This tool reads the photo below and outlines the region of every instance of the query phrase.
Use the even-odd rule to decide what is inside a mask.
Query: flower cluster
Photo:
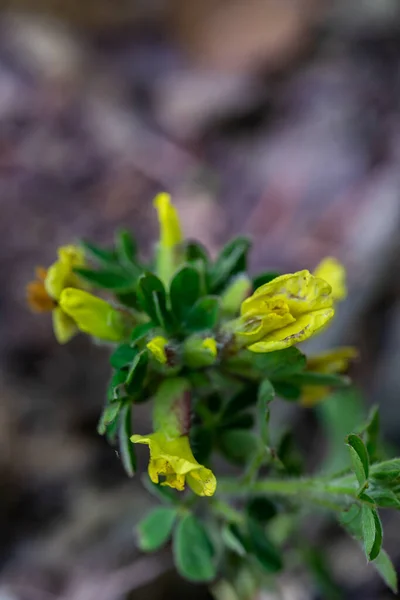
[[[135,458],[132,444],[146,444],[150,449],[149,476],[151,481],[183,491],[186,483],[197,495],[212,496],[218,484],[212,470],[197,460],[195,434],[207,429],[206,420],[216,419],[201,396],[211,395],[212,381],[218,371],[242,373],[244,377],[255,378],[251,355],[275,353],[289,349],[322,330],[333,319],[336,303],[346,296],[344,267],[333,258],[327,258],[311,273],[306,270],[291,274],[267,274],[266,283],[256,286],[244,270],[249,241],[239,237],[225,247],[214,264],[199,244],[184,240],[178,214],[168,194],[160,193],[154,201],[160,224],[160,238],[156,249],[154,273],[139,261],[133,239],[124,231],[118,239],[114,250],[102,249],[87,243],[60,247],[57,260],[48,269],[38,268],[36,281],[29,284],[27,290],[29,306],[36,312],[52,312],[54,333],[60,343],[66,343],[79,331],[117,346],[110,360],[114,370],[105,410],[98,429],[112,439],[115,435],[115,427],[124,414],[130,443],[120,451],[129,472],[133,473]],[[297,352],[296,357],[304,374],[322,373],[341,374],[355,354],[352,349],[342,349],[302,363],[303,354]],[[145,399],[153,399],[154,432],[147,435],[131,434],[131,406]],[[310,405],[327,394],[327,386],[300,385],[303,405]],[[92,268],[93,259],[101,265],[98,270]],[[211,456],[205,455],[206,464]]]

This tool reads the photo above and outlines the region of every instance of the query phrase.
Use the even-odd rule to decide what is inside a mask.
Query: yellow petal
[[[332,296],[335,301],[343,300],[347,296],[346,277],[346,271],[344,266],[336,259],[332,257],[327,257],[321,261],[314,271],[315,277],[320,278],[327,282],[332,287]]]
[[[52,312],[53,326],[54,333],[57,340],[61,344],[65,344],[79,331],[74,321],[65,313],[64,313],[60,307],[56,307]]]
[[[344,372],[348,369],[350,361],[358,357],[358,350],[353,347],[339,347],[307,358],[307,370],[309,371],[323,373],[340,373]]]
[[[291,314],[297,316],[309,312],[323,309],[331,307],[333,303],[331,286],[327,282],[312,275],[306,269],[293,274],[283,275],[259,287],[250,298],[244,301],[241,312],[242,315],[252,309],[254,300],[269,302],[271,299],[284,301],[287,305]]]
[[[200,468],[202,469],[195,470],[187,474],[186,478],[189,486],[193,492],[200,496],[211,496],[215,493],[217,485],[216,477],[215,476],[210,469],[204,468]]]
[[[61,294],[59,302],[61,309],[73,319],[80,330],[99,339],[115,342],[121,341],[125,336],[125,329],[124,320],[121,314],[105,301],[85,291],[73,288],[65,288]]]
[[[168,342],[166,338],[162,336],[156,336],[145,345],[153,355],[156,360],[162,364],[165,364],[167,361],[167,356],[165,348]]]
[[[320,330],[331,320],[334,315],[334,311],[331,307],[327,309],[314,311],[300,316],[295,322],[287,326],[272,332],[267,335],[260,341],[248,347],[248,350],[255,352],[270,352],[283,349],[299,343],[307,339]]]
[[[303,407],[309,408],[313,407],[326,397],[329,392],[330,388],[326,386],[304,386],[302,389],[302,393],[300,403]]]
[[[68,286],[68,282],[71,275],[71,270],[68,264],[64,263],[59,260],[49,267],[44,283],[46,290],[50,297],[58,301],[60,297],[63,290]]]
[[[159,193],[154,200],[154,205],[157,211],[160,227],[160,245],[166,248],[171,248],[178,244],[180,244],[182,240],[182,233],[178,214],[176,208],[171,203],[171,196],[166,193]]]
[[[76,267],[81,267],[85,265],[85,255],[83,250],[81,247],[74,245],[67,245],[59,248],[58,250],[58,254],[60,262],[67,265],[71,268]]]

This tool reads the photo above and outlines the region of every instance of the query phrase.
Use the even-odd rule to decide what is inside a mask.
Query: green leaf
[[[222,430],[227,429],[253,429],[255,420],[253,415],[249,413],[241,413],[234,416],[228,417],[230,418],[221,419],[220,425],[219,425],[218,429]]]
[[[273,400],[275,396],[275,391],[271,383],[268,379],[264,379],[261,383],[259,387],[257,404],[258,420],[260,431],[261,438],[264,444],[268,444],[269,440],[268,421],[269,423],[269,405]]]
[[[123,344],[116,349],[112,354],[110,358],[110,365],[116,369],[120,369],[130,364],[138,352],[136,348],[132,348],[129,344]]]
[[[347,438],[347,443],[350,448],[351,457],[353,468],[360,486],[362,486],[369,477],[369,459],[367,450],[362,439],[358,436],[354,434],[350,434]]]
[[[281,381],[274,381],[273,383],[275,390],[277,396],[285,399],[291,401],[297,401],[301,396],[301,387],[292,383]]]
[[[263,526],[257,521],[253,519],[248,519],[247,524],[248,532],[251,545],[250,552],[256,557],[257,561],[264,571],[268,573],[275,573],[280,571],[283,567],[283,562],[281,554],[275,545],[267,537]]]
[[[209,262],[209,255],[207,249],[203,245],[198,242],[192,241],[188,241],[185,246],[185,256],[187,262],[193,263],[203,262],[206,266]]]
[[[287,473],[294,475],[300,475],[303,470],[303,460],[299,450],[295,443],[294,436],[292,431],[287,431],[282,435],[277,448],[277,454]]]
[[[242,536],[237,525],[232,523],[230,524],[226,524],[222,529],[221,534],[222,540],[227,548],[236,554],[242,557],[245,557],[247,553],[247,548]]]
[[[132,235],[129,231],[125,230],[121,230],[117,233],[115,242],[117,254],[121,264],[125,265],[131,269],[133,266],[139,275],[139,268],[136,263],[135,260],[137,252],[137,248],[136,243]]]
[[[247,502],[246,509],[247,515],[252,519],[261,523],[264,524],[276,516],[277,511],[275,504],[267,498],[261,496],[252,498]]]
[[[136,355],[132,363],[126,378],[125,385],[127,391],[130,395],[134,395],[138,393],[142,390],[143,384],[147,373],[148,363],[148,353],[146,349]]]
[[[235,415],[239,412],[243,411],[256,404],[257,398],[257,385],[250,383],[244,387],[241,391],[233,396],[228,402],[223,412],[222,420],[226,420]]]
[[[384,481],[386,483],[392,483],[396,482],[400,483],[400,458],[395,458],[375,464],[371,466],[371,477],[380,481]]]
[[[117,394],[115,393],[115,389],[124,384],[126,379],[127,373],[126,371],[116,370],[112,375],[110,382],[107,389],[107,399],[110,403],[115,401]]]
[[[155,324],[159,325],[165,329],[168,329],[170,322],[170,318],[167,309],[166,292],[163,284],[158,277],[151,273],[145,273],[139,277],[137,293],[139,301],[143,309],[150,317]]]
[[[222,250],[213,266],[210,268],[209,279],[211,292],[218,293],[225,286],[231,277],[241,272],[246,272],[247,263],[247,255],[251,245],[250,240],[244,237],[237,237],[228,243]]]
[[[116,293],[116,297],[119,303],[130,308],[132,308],[137,311],[140,312],[141,308],[138,302],[137,296],[135,292],[128,292],[130,291],[123,293]]]
[[[107,426],[113,423],[117,419],[121,407],[119,403],[115,403],[111,404],[107,404],[103,412],[98,425],[97,430],[100,435],[104,435],[106,432]]]
[[[388,489],[376,489],[369,492],[375,504],[380,507],[387,508],[393,508],[400,509],[400,500],[392,490]]]
[[[383,537],[383,530],[381,521],[378,512],[374,509],[372,509],[373,515],[375,522],[375,537],[373,545],[369,554],[369,560],[373,560],[377,558],[380,552],[382,547]]]
[[[259,448],[259,443],[258,439],[254,433],[243,429],[236,430],[231,430],[221,433],[218,438],[219,449],[227,459],[236,464],[244,464],[252,458]]]
[[[213,329],[218,322],[219,314],[219,301],[218,297],[212,296],[206,296],[199,299],[195,304],[189,314],[185,324],[187,330],[192,333]]]
[[[144,338],[156,327],[154,323],[150,322],[146,322],[136,326],[132,331],[131,336],[131,343],[136,343],[143,339]]]
[[[361,510],[361,522],[364,548],[367,558],[369,559],[372,551],[374,548],[376,536],[376,522],[373,509],[366,505],[362,505]]]
[[[329,374],[313,372],[304,372],[292,376],[289,381],[296,385],[305,386],[326,386],[336,388],[345,387],[349,386],[351,380],[346,376],[333,374]]]
[[[361,506],[357,504],[353,504],[348,510],[342,512],[339,516],[339,521],[341,524],[352,536],[358,540],[362,540],[363,536],[361,514]]]
[[[136,458],[134,445],[130,440],[132,433],[131,421],[132,415],[132,410],[131,405],[126,405],[121,411],[119,421],[120,421],[119,428],[119,453],[126,472],[130,478],[135,474],[136,468]]]
[[[254,290],[255,290],[262,285],[266,284],[280,276],[281,274],[277,272],[266,272],[256,276],[253,280],[253,284]]]
[[[158,507],[148,514],[137,526],[137,542],[140,549],[146,552],[153,552],[159,549],[167,542],[171,535],[178,514],[177,509],[170,507]]]
[[[388,587],[396,594],[398,590],[397,575],[396,571],[388,554],[382,549],[380,553],[377,557],[372,563],[377,570]]]
[[[81,243],[81,244],[88,255],[93,258],[100,263],[106,266],[112,266],[116,264],[117,260],[116,254],[113,250],[105,249],[101,247],[84,240]]]
[[[194,268],[189,266],[183,266],[175,275],[171,283],[170,290],[170,298],[172,311],[178,322],[182,323],[185,321],[193,307],[199,298],[201,285],[199,272]]]
[[[350,453],[343,441],[349,433],[353,433],[365,418],[363,400],[360,394],[356,389],[352,388],[344,389],[344,388],[331,395],[323,402],[319,403],[316,407],[316,413],[319,419],[322,423],[324,438],[327,443],[327,454],[325,458],[321,469],[325,474],[338,472],[350,466]]]
[[[197,461],[201,464],[207,463],[212,451],[213,443],[213,434],[210,430],[203,426],[199,425],[197,426],[192,426],[190,430],[190,446],[195,457]]]
[[[77,267],[73,271],[93,286],[114,291],[124,291],[134,289],[135,283],[131,276],[122,272],[115,270],[107,270],[95,271],[87,268]]]
[[[190,581],[197,582],[205,582],[212,581],[216,576],[216,567],[214,561],[214,550],[209,537],[202,523],[193,515],[190,514],[183,517],[178,524],[174,532],[173,547],[175,564],[179,573],[184,577]]]
[[[291,347],[286,349],[264,354],[258,354],[250,353],[250,358],[255,367],[262,372],[264,377],[271,379],[280,379],[288,377],[301,371],[306,367],[306,356],[295,347]]]

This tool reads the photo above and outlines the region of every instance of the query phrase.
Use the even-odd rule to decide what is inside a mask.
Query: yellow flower
[[[158,213],[158,217],[160,226],[160,244],[165,248],[172,248],[182,242],[182,235],[179,216],[175,207],[171,203],[171,196],[165,192],[158,194],[154,200],[154,205]]]
[[[331,286],[325,281],[310,274],[307,269],[293,274],[283,275],[259,287],[252,296],[243,302],[241,308],[241,316],[234,326],[234,332],[240,344],[247,346],[250,351],[257,352],[269,352],[283,349],[303,341],[307,339],[319,331],[332,319],[334,312]]]
[[[176,208],[171,203],[171,198],[169,194],[165,193],[159,193],[154,200],[154,205],[157,211],[160,228],[160,237],[158,246],[156,271],[159,276],[166,285],[168,285],[172,276],[181,262],[181,258],[179,255],[179,249],[183,239],[181,229],[179,218]]]
[[[48,270],[41,268],[36,269],[37,279],[27,285],[27,301],[32,310],[36,312],[52,312],[53,320],[53,327],[56,338],[59,343],[63,344],[67,342],[77,333],[78,329],[75,323],[62,309],[59,304],[60,297],[63,290],[67,287],[81,287],[79,279],[73,271],[74,267],[84,266],[85,262],[83,250],[76,246],[68,245],[59,248],[58,253],[58,260],[50,266]]]
[[[204,496],[212,496],[216,489],[216,479],[211,470],[199,464],[194,457],[187,436],[182,436],[177,438],[169,439],[161,432],[157,432],[146,436],[136,435],[131,436],[131,442],[149,445],[150,452],[150,460],[148,469],[149,477],[154,483],[158,483],[160,476],[165,478],[162,484],[176,489],[180,491],[184,490],[185,482],[197,495]]]
[[[168,342],[168,340],[162,336],[157,336],[150,340],[146,345],[149,350],[153,355],[156,360],[162,364],[167,364],[167,356],[165,348]]]
[[[321,261],[313,272],[314,276],[322,279],[329,283],[332,289],[332,297],[334,301],[341,301],[347,296],[346,277],[346,271],[344,266],[336,259],[332,257],[327,257]]]
[[[352,347],[341,347],[307,358],[307,372],[327,374],[334,374],[345,373],[349,367],[350,361],[358,356],[358,352],[356,348]],[[301,404],[306,407],[312,407],[325,397],[329,393],[330,387],[322,385],[320,386],[303,386],[302,391]]]
[[[117,342],[124,339],[126,332],[126,327],[125,320],[122,314],[111,306],[108,302],[93,295],[85,291],[74,288],[67,288],[62,291],[59,302],[60,308],[76,325],[79,330],[93,336],[106,341]]]

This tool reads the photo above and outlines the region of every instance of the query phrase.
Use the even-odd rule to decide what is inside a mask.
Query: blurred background
[[[49,318],[30,315],[25,305],[25,285],[36,266],[53,262],[57,246],[83,237],[109,244],[116,226],[132,228],[147,253],[158,234],[150,200],[158,190],[170,190],[180,211],[186,236],[199,238],[214,253],[232,234],[245,233],[253,238],[252,271],[312,269],[327,254],[343,260],[350,276],[350,298],[340,306],[334,326],[312,344],[316,350],[334,344],[357,344],[362,359],[353,372],[366,404],[380,403],[384,434],[394,447],[400,446],[400,250],[400,3],[396,0],[83,0],[0,0],[0,388],[0,600],[100,600],[209,598],[207,590],[184,583],[173,573],[169,551],[145,558],[134,547],[133,527],[153,501],[137,480],[127,480],[115,452],[95,432],[108,378],[107,351],[92,346],[83,336],[60,348],[53,337]],[[307,533],[323,544],[341,599],[391,598],[355,544],[326,524]],[[282,577],[280,599],[289,600],[322,599],[326,597],[299,569]],[[306,454],[313,458],[316,423],[314,413],[302,410],[294,414]],[[387,549],[400,569],[400,518],[384,514]]]

